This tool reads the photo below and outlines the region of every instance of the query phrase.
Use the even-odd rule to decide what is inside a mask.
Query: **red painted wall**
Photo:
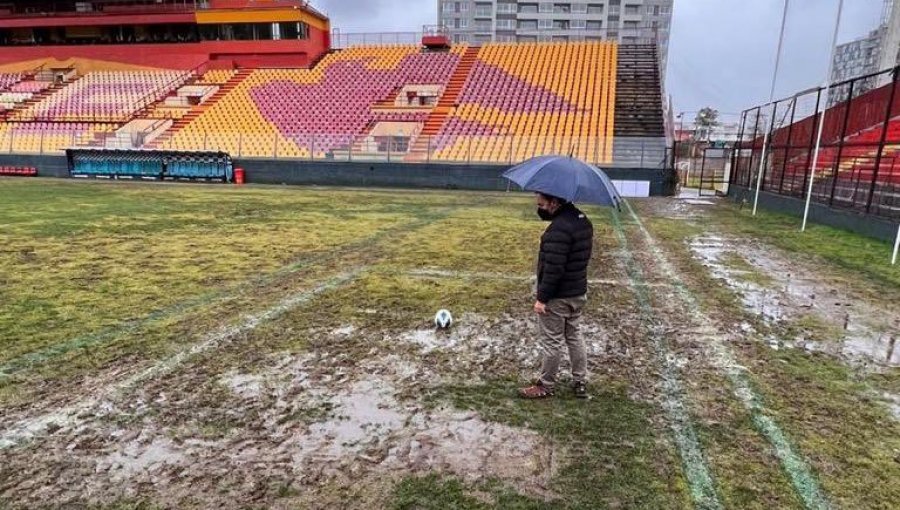
[[[0,65],[49,58],[64,60],[71,58],[81,58],[171,69],[191,69],[207,61],[216,61],[215,67],[228,67],[232,65],[247,67],[304,67],[328,50],[330,43],[330,33],[310,27],[309,40],[254,41],[208,41],[186,44],[83,45],[61,46],[30,46],[0,47]]]

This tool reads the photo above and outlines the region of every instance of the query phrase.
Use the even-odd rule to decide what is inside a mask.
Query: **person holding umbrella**
[[[558,380],[559,369],[564,350],[568,350],[572,374],[572,390],[577,398],[588,398],[586,383],[587,371],[586,345],[579,334],[579,322],[587,300],[588,280],[587,276],[593,248],[593,226],[588,217],[573,204],[576,200],[603,205],[618,205],[621,200],[610,180],[601,170],[570,157],[546,156],[532,159],[507,171],[503,176],[525,189],[536,192],[538,217],[550,223],[541,238],[537,270],[536,301],[533,308],[538,317],[539,340],[543,351],[540,376],[532,385],[519,389],[519,396],[528,399],[539,399],[553,396]]]

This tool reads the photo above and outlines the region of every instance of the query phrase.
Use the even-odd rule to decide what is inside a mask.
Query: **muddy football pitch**
[[[818,225],[800,235],[797,219],[763,212],[757,218],[726,199],[662,198],[629,201],[620,211],[585,207],[596,228],[589,299],[581,329],[589,352],[590,401],[578,400],[564,388],[552,399],[530,403],[516,398],[515,390],[535,375],[539,360],[532,291],[538,241],[545,224],[537,219],[532,198],[526,194],[79,182],[52,180],[2,180],[0,195],[0,508],[180,509],[309,508],[484,509],[593,508],[895,509],[900,497],[900,270],[888,264],[890,245]],[[439,308],[453,312],[454,327],[436,331],[431,319]]]

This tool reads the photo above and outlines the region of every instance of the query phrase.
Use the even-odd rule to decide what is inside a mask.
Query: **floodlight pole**
[[[839,0],[838,8],[832,41],[832,44],[828,68],[825,78],[824,84],[826,101],[819,115],[819,121],[813,159],[811,167],[801,232],[805,232],[808,220],[810,206],[815,176],[816,169],[818,162],[823,133],[825,112],[829,105],[831,92],[832,80],[831,76],[833,69],[834,61],[844,2],[844,0]],[[849,102],[853,98],[848,98]]]
[[[771,133],[774,127],[774,123],[777,108],[777,104],[773,104],[776,86],[782,53],[786,23],[789,5],[789,0],[785,0],[779,39],[777,47],[776,57],[769,98],[769,103],[773,105],[772,110],[772,121],[764,136],[756,187],[752,216],[756,216],[763,175],[765,169],[766,155],[767,147]]]

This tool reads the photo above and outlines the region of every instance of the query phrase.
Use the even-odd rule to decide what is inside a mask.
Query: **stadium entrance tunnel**
[[[234,164],[229,154],[222,152],[192,152],[90,149],[69,149],[66,155],[70,177],[92,177],[157,180],[194,180],[232,182],[234,177]]]

